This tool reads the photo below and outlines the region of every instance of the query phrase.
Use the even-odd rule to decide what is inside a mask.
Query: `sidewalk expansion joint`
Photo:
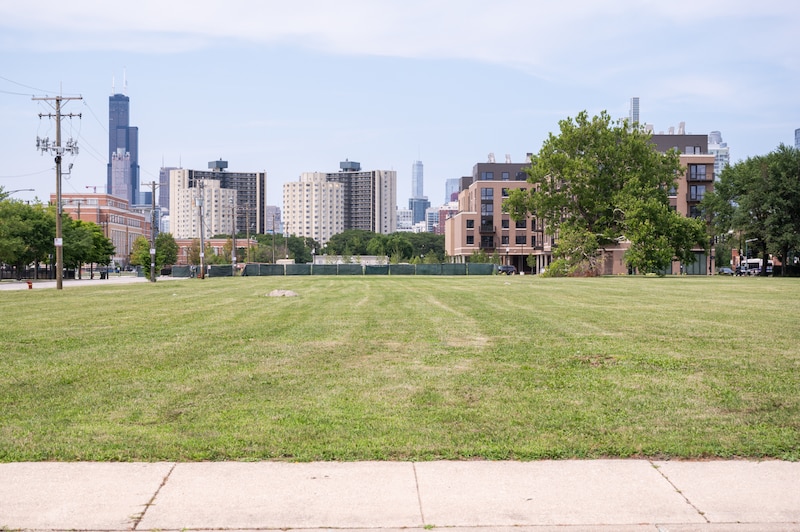
[[[169,478],[176,467],[178,463],[173,463],[171,468],[162,480],[162,481],[148,502],[144,506],[143,510],[133,519],[131,530],[137,530],[138,526],[143,519],[148,509],[154,504],[156,499],[158,495],[162,489],[166,484]]]
[[[692,509],[693,509],[706,521],[709,525],[711,522],[702,510],[693,503],[689,499],[671,480],[661,470],[652,460],[648,460],[651,466],[667,481]]]
[[[414,462],[411,463],[414,474],[415,485],[417,496],[420,515],[423,526],[427,525],[426,524],[422,502],[419,484],[417,473],[416,466]]]

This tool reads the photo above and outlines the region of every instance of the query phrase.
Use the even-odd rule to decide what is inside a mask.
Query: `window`
[[[524,235],[516,235],[515,238],[515,244],[520,245],[525,245],[527,240],[526,236]]]
[[[494,205],[490,203],[486,203],[488,204],[481,204],[481,215],[484,216],[493,216],[494,210]]]
[[[510,176],[509,172],[502,172],[501,177],[502,181],[509,181],[510,177]]]
[[[509,236],[507,235],[503,235],[501,238],[501,245],[508,245],[509,243]]]
[[[515,221],[515,228],[520,229],[525,229],[526,227],[526,222],[525,220]]]
[[[474,245],[474,236],[472,235],[468,235],[466,238],[466,244],[469,245]]]
[[[474,229],[474,226],[475,220],[471,219],[467,219],[469,220],[466,220],[466,228],[469,229]]]
[[[503,219],[501,222],[502,229],[509,229],[509,219]]]
[[[689,165],[689,174],[690,180],[706,180],[706,165]]]
[[[493,200],[494,196],[493,195],[494,189],[492,188],[481,188],[481,200]]]
[[[534,234],[531,238],[531,245],[532,247],[536,247],[536,237]]]
[[[481,239],[481,248],[494,248],[494,237],[492,236],[482,236]]]
[[[494,180],[494,176],[493,172],[489,171],[482,172],[481,179],[482,180]]]
[[[690,185],[690,196],[689,201],[702,201],[704,197],[706,186],[704,185]]]
[[[502,188],[502,197],[506,198],[509,197],[509,189],[507,188]]]

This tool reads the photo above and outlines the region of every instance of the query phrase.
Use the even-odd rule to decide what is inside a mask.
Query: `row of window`
[[[494,248],[494,236],[481,236],[481,248]],[[526,235],[516,235],[514,241],[514,245],[521,246],[526,246],[528,242]],[[500,246],[506,246],[510,245],[510,240],[508,235],[502,235],[500,241]],[[474,245],[475,241],[474,235],[466,235],[466,245]],[[530,239],[530,247],[536,247],[537,238],[534,234]]]
[[[524,220],[515,221],[515,229],[527,229],[527,222]],[[501,229],[510,229],[510,219],[505,218],[501,220]],[[475,229],[475,219],[466,219],[466,229]],[[531,223],[531,230],[536,230],[536,220],[532,218]],[[485,221],[483,225],[486,225]]]

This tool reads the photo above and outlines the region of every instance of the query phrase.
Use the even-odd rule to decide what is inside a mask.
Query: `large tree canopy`
[[[629,266],[643,273],[663,271],[674,258],[686,261],[693,260],[692,247],[705,244],[705,229],[702,221],[683,217],[669,208],[668,190],[673,187],[680,167],[678,153],[659,153],[651,143],[649,134],[622,121],[613,122],[606,111],[590,119],[585,111],[575,117],[560,121],[560,135],[550,134],[537,155],[532,156],[530,166],[527,170],[532,189],[513,191],[504,206],[516,220],[523,219],[529,212],[543,222],[547,233],[559,237],[554,255],[565,263],[567,271],[586,270],[597,271],[600,251],[605,247],[627,239],[631,246],[625,257]]]
[[[781,144],[777,149],[766,155],[751,157],[723,170],[713,192],[706,195],[702,204],[704,210],[713,221],[714,230],[719,236],[731,231],[739,232],[743,240],[752,240],[751,248],[758,250],[765,260],[770,253],[779,256],[784,264],[790,264],[800,249],[800,150]],[[766,275],[766,268],[762,268],[761,273]]]

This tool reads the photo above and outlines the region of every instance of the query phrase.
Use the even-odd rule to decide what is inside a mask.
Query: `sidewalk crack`
[[[418,477],[415,463],[413,462],[411,463],[414,474],[414,477],[417,496],[419,509],[422,525],[425,526],[426,524],[421,497]]]
[[[133,524],[131,530],[137,530],[138,525],[140,524],[144,517],[148,509],[154,504],[155,500],[163,487],[165,486],[169,478],[177,465],[177,463],[173,463],[172,466],[148,502],[144,506],[143,510],[133,519]]]
[[[669,478],[662,472],[660,467],[655,464],[652,460],[647,460],[650,464],[675,490],[685,501],[689,506],[693,509],[709,524],[711,523],[703,511],[694,504]]]

